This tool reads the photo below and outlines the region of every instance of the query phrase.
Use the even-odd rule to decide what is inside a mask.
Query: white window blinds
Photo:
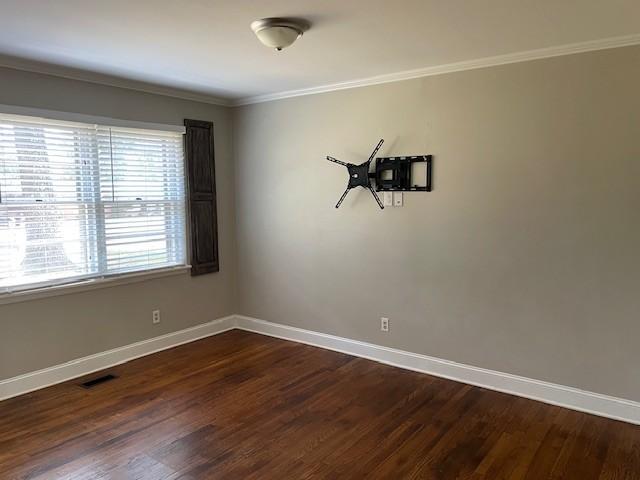
[[[0,114],[0,293],[21,289],[185,264],[185,199],[183,138],[180,132],[111,127]]]

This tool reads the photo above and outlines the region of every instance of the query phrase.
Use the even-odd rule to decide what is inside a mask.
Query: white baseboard
[[[428,356],[307,330],[257,319],[245,316],[237,316],[237,328],[244,330],[341,352],[401,368],[445,378],[546,403],[634,424],[640,424],[640,403],[551,383],[463,364]]]
[[[69,380],[124,363],[137,358],[216,334],[235,328],[236,317],[232,315],[211,322],[117,348],[74,360],[65,363],[0,381],[0,401]]]
[[[69,362],[0,381],[0,401],[121,364],[137,358],[236,328],[283,339],[311,345],[368,359],[401,368],[428,374],[523,397],[579,411],[640,425],[640,403],[560,385],[459,363],[373,344],[270,322],[240,315],[231,315],[211,322],[78,359]]]

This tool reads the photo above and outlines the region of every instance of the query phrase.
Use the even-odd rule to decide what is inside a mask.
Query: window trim
[[[22,302],[32,300],[76,293],[134,283],[175,275],[189,273],[193,269],[190,263],[189,214],[189,202],[187,197],[189,185],[187,173],[186,149],[183,154],[185,195],[184,201],[185,217],[184,231],[185,253],[185,264],[149,269],[118,274],[61,278],[59,283],[49,283],[45,282],[29,284],[25,284],[25,288],[12,290],[0,294],[0,305]],[[94,124],[116,128],[130,128],[138,130],[174,132],[183,134],[183,143],[187,128],[183,125],[166,124],[119,119],[69,112],[11,105],[0,104],[0,114],[8,115],[27,116],[46,121]]]
[[[130,128],[157,131],[170,131],[185,134],[186,130],[185,125],[166,124],[119,119],[108,117],[98,116],[54,110],[0,104],[0,113],[8,115],[15,115],[36,117],[40,119],[66,122],[96,124],[107,127]]]
[[[178,266],[155,269],[109,276],[95,277],[82,280],[73,280],[69,282],[52,285],[42,286],[9,292],[0,295],[0,305],[15,303],[57,296],[79,293],[93,290],[113,287],[146,281],[164,277],[190,273],[192,266],[188,264]]]

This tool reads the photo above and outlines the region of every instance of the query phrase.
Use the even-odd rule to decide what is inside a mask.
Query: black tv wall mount
[[[385,208],[375,191],[393,191],[412,192],[421,191],[428,192],[432,191],[432,155],[385,157],[375,159],[375,168],[371,172],[370,165],[378,151],[384,142],[382,138],[376,146],[367,161],[357,165],[344,162],[330,156],[325,157],[330,161],[344,166],[348,169],[349,178],[347,186],[335,207],[339,208],[348,193],[352,188],[361,187],[369,190],[381,209]],[[413,163],[426,163],[426,177],[424,185],[417,185],[412,177]],[[375,181],[375,190],[371,181]]]

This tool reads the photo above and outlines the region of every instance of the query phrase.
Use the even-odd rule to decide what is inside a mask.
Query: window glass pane
[[[105,214],[106,268],[109,273],[119,273],[149,268],[157,268],[184,263],[185,253],[184,244],[185,202],[183,144],[181,136],[159,132],[136,131],[129,129],[110,129],[110,158],[101,160],[101,180]]]
[[[87,276],[98,272],[94,246],[95,224],[91,178],[94,146],[90,129],[76,128],[17,121],[9,122],[0,120],[0,230],[0,287],[45,282],[52,279]]]
[[[107,271],[120,273],[148,268],[156,268],[184,263],[184,208],[183,204],[168,202],[120,202],[105,205],[105,228]]]
[[[7,290],[184,264],[186,259],[185,236],[185,192],[182,135],[178,133],[105,127],[0,114],[0,293]]]

